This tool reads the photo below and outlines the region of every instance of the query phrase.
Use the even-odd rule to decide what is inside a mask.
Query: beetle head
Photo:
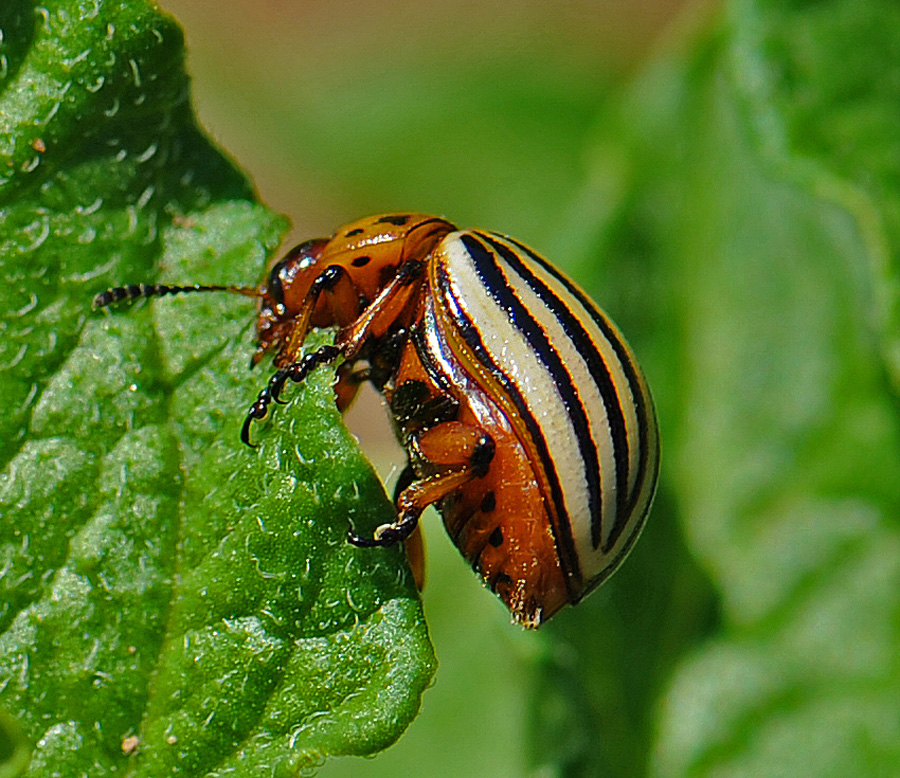
[[[322,270],[319,260],[329,239],[321,238],[306,241],[296,246],[271,266],[265,282],[260,286],[261,305],[257,325],[258,347],[250,366],[257,364],[266,353],[280,344],[290,324],[296,317],[313,283]]]

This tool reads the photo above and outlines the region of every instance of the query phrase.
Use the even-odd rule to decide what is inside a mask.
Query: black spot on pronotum
[[[513,579],[507,574],[502,572],[497,575],[495,582],[495,585],[509,585],[513,583]]]
[[[489,513],[495,510],[496,506],[496,497],[495,492],[491,491],[485,494],[481,502],[480,507],[481,512],[485,513]]]
[[[501,546],[504,540],[502,530],[498,525],[493,531],[489,537],[488,540],[489,544],[495,548]]]
[[[385,223],[397,226],[402,226],[408,223],[411,217],[410,215],[390,215],[379,218],[375,224],[383,224]]]
[[[363,267],[368,264],[371,260],[371,256],[360,256],[353,259],[351,263],[354,267]]]
[[[355,229],[348,231],[345,235],[346,238],[353,237],[363,233],[365,229],[361,228],[355,228]]]

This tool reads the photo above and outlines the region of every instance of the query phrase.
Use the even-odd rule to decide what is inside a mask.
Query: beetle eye
[[[297,276],[311,266],[315,265],[328,241],[327,239],[314,239],[301,243],[293,248],[271,268],[267,283],[267,291],[276,304],[285,305],[285,289],[289,291]]]
[[[267,285],[268,292],[277,304],[284,304],[284,290],[282,280],[282,272],[285,268],[286,260],[281,260],[271,270]]]

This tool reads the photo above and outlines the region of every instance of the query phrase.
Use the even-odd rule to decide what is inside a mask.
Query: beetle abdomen
[[[397,373],[398,391],[387,388],[401,441],[414,434],[422,421],[428,429],[427,415],[419,412],[441,397],[454,397],[452,424],[483,431],[493,442],[493,455],[488,468],[437,503],[449,537],[485,583],[504,602],[517,622],[530,627],[536,627],[574,598],[562,568],[541,491],[537,485],[533,463],[504,410],[472,376],[466,372],[434,323],[433,305],[428,302],[424,318],[404,355]],[[442,471],[418,442],[410,447],[417,477],[426,480]],[[420,398],[413,415],[401,412],[409,404],[396,398],[414,395]]]

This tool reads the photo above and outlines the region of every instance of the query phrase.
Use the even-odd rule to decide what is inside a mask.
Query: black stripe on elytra
[[[548,474],[551,496],[560,525],[556,528],[560,534],[557,545],[560,563],[570,596],[577,597],[584,584],[574,545],[557,475],[545,441],[539,426],[532,416],[518,390],[492,360],[482,342],[478,331],[453,294],[445,267],[441,264],[437,270],[437,286],[456,326],[462,337],[477,359],[501,385],[504,391],[516,407],[528,430],[538,454]]]
[[[646,469],[649,462],[650,421],[647,404],[653,401],[642,392],[636,368],[625,346],[610,326],[609,322],[592,301],[570,280],[562,274],[545,259],[526,246],[511,238],[504,238],[518,247],[558,281],[579,301],[612,346],[625,374],[634,403],[638,422],[639,442],[639,461],[633,489],[629,497],[626,516],[630,516],[642,492],[647,475]]]
[[[584,479],[588,493],[588,509],[591,525],[591,541],[594,548],[599,547],[603,522],[603,493],[600,478],[600,462],[596,443],[592,437],[587,413],[570,374],[545,331],[508,283],[496,260],[498,254],[509,266],[558,318],[551,292],[547,289],[541,294],[540,281],[530,276],[526,268],[516,268],[516,257],[507,247],[481,233],[476,233],[481,240],[491,245],[493,252],[485,246],[482,254],[476,258],[476,271],[483,284],[490,290],[495,303],[506,311],[511,323],[522,333],[537,356],[549,372],[570,418],[584,469]],[[467,242],[464,235],[463,240],[471,254],[473,240]],[[610,399],[605,395],[602,400],[608,407]],[[613,405],[616,405],[613,391]],[[563,304],[556,300],[557,306]],[[588,347],[593,348],[588,340]]]
[[[417,355],[426,373],[445,395],[456,397],[458,393],[451,380],[436,362],[429,349],[426,336],[426,325],[416,324],[410,329],[410,336]]]
[[[438,268],[438,285],[443,300],[450,310],[461,335],[480,363],[488,369],[515,406],[531,437],[538,455],[548,476],[548,481],[558,523],[556,529],[559,534],[557,540],[560,562],[566,575],[567,584],[574,585],[573,595],[577,593],[582,581],[580,566],[573,540],[571,526],[560,485],[560,480],[541,428],[517,387],[493,360],[482,341],[478,330],[454,296],[445,266],[441,264]],[[503,279],[491,280],[484,274],[490,271],[480,266],[493,264],[494,260],[489,250],[470,232],[460,237],[476,268],[482,284],[496,297],[500,290],[490,288],[490,284],[506,284]],[[515,324],[521,327],[524,322],[516,319]],[[520,314],[510,314],[527,318],[524,311]]]
[[[605,554],[613,547],[628,521],[628,492],[629,444],[624,415],[610,372],[597,346],[580,321],[552,289],[524,264],[519,255],[496,238],[482,235],[548,308],[572,342],[576,350],[583,359],[596,386],[606,410],[613,450],[616,512],[607,539],[602,549]],[[591,512],[591,539],[594,550],[601,546],[602,535],[601,512]],[[592,479],[599,479],[600,469],[596,459],[592,462],[585,460],[586,467],[598,466],[593,473],[588,469],[586,476],[590,485]]]
[[[601,473],[596,443],[592,437],[587,413],[572,379],[558,352],[551,343],[545,330],[515,293],[499,266],[498,255],[509,264],[513,271],[518,270],[509,262],[515,258],[508,249],[485,235],[478,233],[461,237],[473,259],[476,271],[497,305],[506,311],[510,321],[526,339],[534,353],[549,372],[571,421],[582,462],[588,495],[588,508],[591,525],[591,535],[594,548],[599,546],[603,516]],[[526,275],[520,274],[521,279],[538,294]],[[552,302],[542,297],[543,302],[553,311]],[[482,241],[486,241],[495,251],[490,250]]]

